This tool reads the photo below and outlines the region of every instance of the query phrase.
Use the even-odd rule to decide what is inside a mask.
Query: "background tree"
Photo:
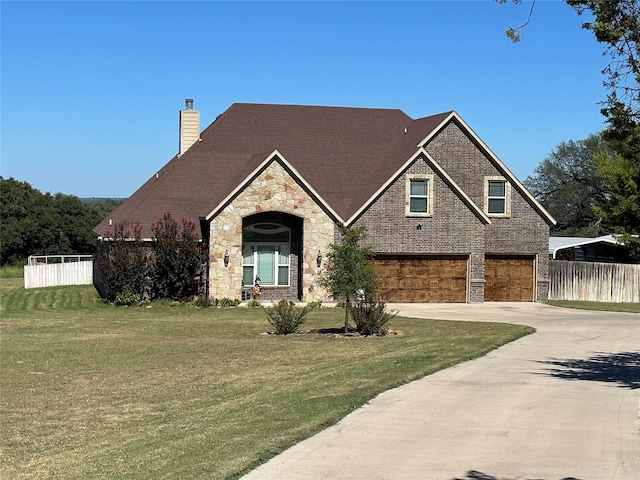
[[[594,21],[582,23],[583,28],[591,30],[598,41],[605,45],[611,62],[602,70],[606,77],[604,84],[609,93],[601,111],[607,119],[607,126],[602,135],[616,154],[614,155],[597,155],[597,169],[608,184],[609,194],[606,203],[597,209],[602,218],[612,225],[615,233],[619,234],[633,257],[640,260],[640,3],[636,0],[567,0],[568,4],[575,8],[579,15],[588,10],[594,15]]]
[[[18,181],[12,178],[6,179],[0,177],[0,222],[2,227],[0,231],[0,265],[22,262],[30,255],[90,254],[95,251],[96,242],[92,230],[117,204],[113,203],[102,203],[91,206],[85,204],[77,197],[71,195],[42,193],[26,182]]]
[[[53,210],[49,208],[50,199],[44,197],[27,183],[11,179],[4,179],[0,177],[0,211],[2,227],[0,231],[0,261],[2,265],[20,262],[24,261],[31,253],[43,252],[43,247],[42,230],[38,228],[37,217],[53,215]]]
[[[349,305],[358,295],[358,291],[362,290],[366,298],[373,298],[377,284],[377,276],[369,260],[374,257],[372,249],[364,244],[366,237],[366,230],[365,226],[355,227],[347,227],[343,225],[338,225],[341,238],[339,243],[330,245],[330,249],[327,255],[327,266],[320,280],[320,285],[328,290],[332,297],[336,300],[343,300],[345,304],[345,313],[344,330],[347,334],[349,327]]]
[[[596,210],[606,222],[619,234],[633,256],[640,259],[640,45],[640,2],[636,0],[564,0],[581,15],[588,11],[593,17],[593,21],[583,23],[582,27],[592,31],[597,41],[603,44],[610,61],[601,72],[605,75],[604,85],[609,92],[601,110],[608,124],[602,135],[616,155],[598,155],[596,164],[599,172],[607,183],[609,193],[606,204]],[[519,41],[521,29],[527,25],[528,21],[516,29],[510,28],[505,34],[514,41]],[[510,0],[495,0],[499,3],[506,3]],[[535,4],[533,0],[529,18]],[[516,4],[523,0],[511,0]]]
[[[87,203],[88,207],[93,213],[96,220],[96,224],[94,226],[104,219],[112,212],[122,203],[121,199],[117,200],[111,199],[104,199],[94,203]]]
[[[152,245],[153,256],[150,271],[153,297],[174,300],[183,302],[198,294],[199,284],[196,277],[207,257],[200,242],[194,223],[182,219],[182,228],[180,229],[177,222],[172,218],[170,213],[166,213],[163,218],[158,220],[153,226],[154,238]]]
[[[574,8],[579,15],[589,11],[593,16],[595,21],[582,23],[583,28],[592,31],[597,41],[605,45],[606,53],[611,59],[609,63],[601,72],[606,76],[604,84],[609,93],[602,113],[611,121],[609,128],[615,130],[622,126],[620,133],[627,133],[627,125],[618,124],[616,119],[626,119],[637,126],[640,121],[640,3],[636,0],[565,0],[568,4]]]
[[[555,235],[593,237],[603,234],[610,233],[602,222],[601,216],[595,211],[595,207],[601,206],[606,202],[608,189],[606,182],[596,169],[596,156],[607,157],[614,155],[600,135],[591,135],[585,140],[561,142],[524,182],[525,185],[558,222],[551,230]]]
[[[603,203],[596,207],[596,212],[608,223],[613,226],[613,233],[618,234],[620,240],[628,249],[630,256],[639,261],[640,259],[640,152],[627,155],[620,154],[621,147],[618,147],[614,157],[598,155],[596,159],[598,171],[606,181],[608,188],[608,195]],[[637,126],[635,135],[640,135],[640,131]],[[636,139],[635,144],[640,146],[640,141]]]

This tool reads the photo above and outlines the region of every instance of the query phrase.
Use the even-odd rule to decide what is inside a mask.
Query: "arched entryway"
[[[302,292],[301,277],[302,237],[303,223],[301,218],[281,212],[262,212],[244,218],[242,229],[242,270],[243,287],[253,286],[259,277],[261,288],[261,300],[273,301],[281,299],[300,300]]]

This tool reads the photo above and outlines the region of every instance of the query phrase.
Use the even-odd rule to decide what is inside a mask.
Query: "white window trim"
[[[501,176],[484,176],[484,211],[486,215],[490,217],[503,218],[511,218],[511,184],[505,177]],[[505,213],[490,213],[488,208],[489,204],[489,181],[501,181],[505,182]]]
[[[407,174],[405,184],[405,217],[431,217],[433,214],[433,208],[434,174]],[[411,180],[427,180],[427,212],[410,212],[411,184]]]

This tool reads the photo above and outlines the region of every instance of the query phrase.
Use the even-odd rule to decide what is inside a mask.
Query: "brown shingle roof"
[[[450,112],[414,120],[400,110],[282,105],[234,104],[201,133],[201,139],[182,155],[171,160],[117,209],[93,230],[100,236],[109,232],[109,218],[115,223],[128,219],[143,226],[143,237],[150,237],[152,224],[169,211],[177,222],[184,218],[196,223],[213,210],[276,149],[342,219],[348,219],[415,153],[418,143],[449,116]]]

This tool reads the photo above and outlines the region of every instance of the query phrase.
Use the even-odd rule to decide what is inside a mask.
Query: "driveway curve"
[[[398,388],[383,393],[333,426],[294,446],[243,477],[247,480],[289,480],[352,479],[365,480],[418,479],[469,480],[609,480],[640,480],[640,315],[576,310],[526,303],[487,303],[479,305],[443,304],[395,304],[388,306],[408,317],[517,323],[535,327],[537,332],[493,351],[483,357],[442,371]]]

